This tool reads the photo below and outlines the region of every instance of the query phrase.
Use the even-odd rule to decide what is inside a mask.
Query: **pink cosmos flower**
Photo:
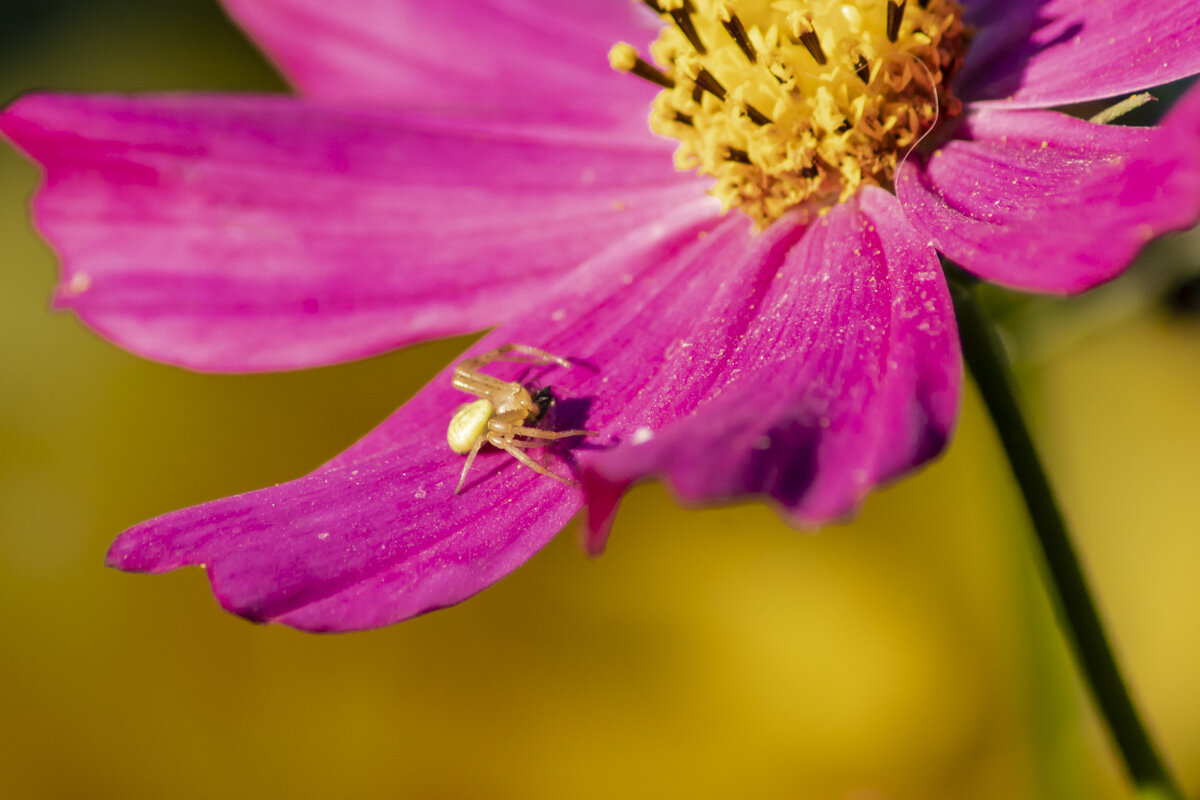
[[[807,98],[769,53],[799,45],[871,87],[905,66],[843,39],[805,2],[662,0],[662,18],[629,0],[439,0],[224,0],[231,14],[263,45],[298,88],[301,97],[27,95],[3,112],[0,130],[46,169],[34,216],[64,264],[56,302],[129,351],[196,370],[229,372],[292,369],[359,358],[423,339],[494,327],[470,353],[517,341],[571,358],[574,367],[494,369],[501,377],[551,383],[560,398],[554,425],[599,432],[549,462],[580,477],[571,488],[522,468],[501,452],[483,451],[462,495],[453,495],[463,461],[446,447],[446,422],[463,398],[444,373],[361,441],[303,479],[165,515],[129,530],[111,547],[110,564],[150,573],[204,564],[221,605],[242,617],[334,632],[382,625],[463,600],[525,562],[585,506],[590,549],[600,551],[622,492],[634,481],[660,475],[688,502],[766,496],[797,524],[816,524],[851,513],[872,487],[914,468],[941,452],[956,418],[962,369],[952,308],[937,251],[986,280],[1037,292],[1077,292],[1117,275],[1150,237],[1191,225],[1200,213],[1200,94],[1188,95],[1158,129],[1100,126],[1041,108],[1118,95],[1200,72],[1200,21],[1190,0],[973,0],[964,3],[971,46],[902,80],[944,79],[909,121],[962,113],[936,131],[932,155],[893,151],[855,184],[821,147],[864,141],[858,119],[824,131],[785,184],[745,179],[770,146],[791,147],[803,137],[753,138],[782,128],[792,109],[754,99],[776,91]],[[652,100],[693,154],[736,204],[808,190],[824,203],[758,216],[720,210],[711,178],[673,168],[673,141],[646,130]],[[890,2],[888,20],[869,18],[863,40],[922,48],[943,29],[923,22],[946,1]],[[610,69],[609,47],[622,40],[641,52],[660,34],[653,54],[673,88],[653,101],[656,87]],[[733,81],[734,45],[765,70],[749,89]],[[854,14],[884,13],[883,0],[864,0],[840,10],[854,34]],[[708,147],[717,128],[752,145]],[[690,24],[705,53],[678,47]],[[884,137],[904,111],[873,118]],[[772,35],[761,19],[775,13],[781,27]]]

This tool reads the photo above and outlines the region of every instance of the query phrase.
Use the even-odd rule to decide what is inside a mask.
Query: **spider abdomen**
[[[470,452],[480,438],[485,435],[489,422],[496,411],[493,405],[486,397],[461,405],[452,416],[447,432],[447,441],[453,452],[462,455]]]

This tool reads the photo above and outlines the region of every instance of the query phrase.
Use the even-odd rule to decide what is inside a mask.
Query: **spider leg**
[[[460,366],[456,371],[452,380],[453,387],[462,391],[482,397],[488,397],[496,392],[511,391],[513,384],[485,374],[465,373]]]
[[[455,490],[454,494],[458,494],[461,490],[469,470],[476,456],[485,440],[485,436],[479,436],[468,455],[460,476],[460,480]]]
[[[513,446],[511,442],[496,435],[491,435],[487,438],[491,444],[507,452],[522,464],[540,474],[544,475],[568,486],[576,486],[575,482],[554,473],[534,461],[519,448]]]
[[[544,454],[548,452],[545,448],[549,447],[555,444],[557,440],[547,439],[540,439],[533,441],[524,441],[516,439],[510,439],[506,442],[512,446],[524,449],[536,449],[535,456],[538,462],[544,466],[547,458]]]
[[[596,432],[581,430],[551,431],[517,425],[509,428],[512,435],[517,435],[539,439],[547,439],[554,440],[578,436],[593,436],[600,435]]]
[[[533,359],[537,362],[546,363],[552,362],[564,367],[571,367],[570,361],[562,357],[550,353],[540,349],[525,345],[514,344],[506,346],[506,352],[515,352]]]
[[[524,449],[537,448],[550,446],[554,445],[554,441],[549,440],[527,441],[523,441],[515,439],[505,439],[505,442],[510,445]]]
[[[515,408],[510,410],[497,413],[488,421],[488,430],[505,439],[511,438],[513,431],[527,418],[527,410]]]
[[[542,364],[554,363],[564,367],[571,367],[570,362],[565,359],[531,346],[516,344],[505,344],[481,355],[463,360],[458,367],[459,371],[472,372],[489,363],[497,361],[503,361],[517,363]],[[509,355],[511,352],[518,355]]]

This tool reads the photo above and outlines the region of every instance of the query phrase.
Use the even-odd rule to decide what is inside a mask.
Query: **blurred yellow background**
[[[761,506],[682,511],[659,486],[639,488],[625,502],[607,556],[585,560],[569,531],[513,576],[461,606],[380,631],[325,638],[250,624],[220,612],[197,570],[150,578],[105,570],[103,552],[122,528],[167,510],[296,477],[323,462],[368,430],[459,352],[465,340],[436,342],[368,361],[302,373],[243,377],[202,376],[143,361],[104,343],[68,315],[47,311],[55,260],[29,228],[26,207],[37,173],[8,147],[0,153],[0,657],[0,796],[7,798],[609,798],[812,798],[884,800],[1131,797],[1069,659],[1037,577],[1022,508],[975,395],[968,389],[959,434],[945,459],[872,498],[858,521],[814,534],[791,531]],[[1200,793],[1200,511],[1200,324],[1147,306],[1081,338],[1050,324],[1023,376],[1023,390],[1129,676],[1186,789]],[[9,0],[0,16],[0,87],[5,98],[30,89],[280,91],[283,84],[210,0]],[[1153,249],[1149,259],[1200,261],[1199,240],[1181,238]]]

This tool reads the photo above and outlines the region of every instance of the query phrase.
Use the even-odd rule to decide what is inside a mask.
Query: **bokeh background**
[[[639,798],[832,798],[836,800],[1130,798],[1118,765],[1088,704],[1040,585],[1021,505],[973,390],[968,389],[957,438],[945,457],[922,473],[872,497],[857,522],[814,533],[793,532],[761,506],[683,511],[660,486],[636,489],[623,507],[608,555],[592,562],[580,555],[570,530],[509,579],[458,607],[372,633],[320,637],[250,624],[220,612],[198,570],[155,577],[121,575],[102,566],[106,545],[123,528],[163,511],[296,477],[332,457],[405,400],[468,342],[445,340],[347,366],[268,376],[209,377],[139,360],[101,341],[68,315],[48,311],[55,258],[28,226],[27,201],[38,174],[10,148],[0,146],[0,796],[7,798]],[[1193,316],[1200,241],[1192,234],[1155,244],[1129,278],[1082,300],[1043,302],[993,294],[1019,365],[1023,392],[1131,681],[1172,762],[1193,797],[1200,791],[1200,511],[1200,318]],[[122,91],[286,91],[283,82],[210,0],[7,0],[0,11],[0,97],[40,88]]]

